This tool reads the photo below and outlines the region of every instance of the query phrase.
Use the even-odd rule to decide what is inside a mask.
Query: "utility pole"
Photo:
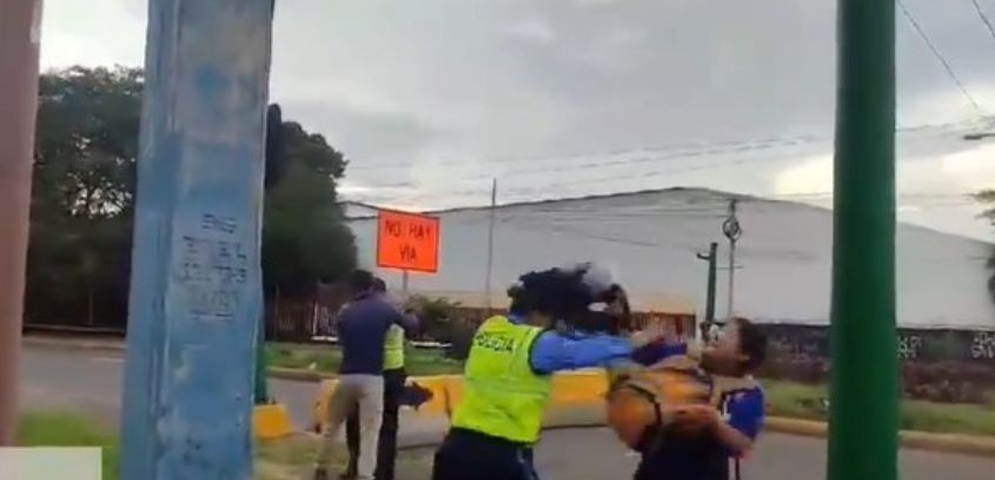
[[[733,317],[734,313],[734,293],[736,262],[736,244],[742,233],[742,229],[737,216],[737,211],[738,199],[733,198],[730,201],[726,220],[722,223],[722,231],[729,242],[727,301],[726,321],[730,321]]]
[[[494,248],[494,237],[496,214],[497,186],[497,178],[493,178],[492,183],[489,216],[488,238],[487,247],[487,258],[485,284],[486,304],[488,315],[492,308],[492,276]]]
[[[704,325],[709,326],[715,321],[716,286],[717,256],[718,242],[711,242],[709,245],[709,254],[696,253],[698,259],[708,262],[705,319]]]
[[[272,104],[267,109],[266,120],[264,183],[264,191],[267,192],[279,182],[286,169],[286,161],[284,157],[284,143],[282,109],[276,104]],[[257,340],[254,399],[256,405],[268,405],[273,403],[273,399],[270,395],[268,387],[268,366],[266,352],[266,332],[265,307],[260,311],[259,320],[259,332]]]
[[[0,5],[0,105],[4,111],[0,118],[0,206],[0,278],[0,446],[14,446],[18,407],[19,379],[19,358],[20,354],[32,177],[32,170],[38,91],[39,48],[42,7],[42,0],[4,0]]]
[[[252,478],[253,393],[259,323],[262,313],[260,245],[264,176],[264,149],[272,25],[272,0],[149,0],[144,94],[138,174],[121,431],[122,479],[212,480],[220,478]]]
[[[831,358],[830,410],[827,480],[897,480],[899,366],[897,352],[895,294],[895,0],[838,0],[837,87],[834,175],[834,235],[831,320]]]

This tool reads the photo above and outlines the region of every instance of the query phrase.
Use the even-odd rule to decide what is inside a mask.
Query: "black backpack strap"
[[[641,453],[655,449],[659,441],[660,433],[663,429],[662,406],[655,393],[650,389],[643,386],[636,382],[631,381],[631,378],[622,377],[616,380],[610,387],[607,397],[620,390],[628,390],[634,392],[645,399],[652,405],[655,416],[654,421],[644,432],[637,444],[635,450]]]

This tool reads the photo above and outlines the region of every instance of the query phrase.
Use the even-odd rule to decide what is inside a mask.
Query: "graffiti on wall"
[[[900,329],[897,338],[897,354],[902,363],[902,385],[904,394],[909,397],[942,402],[984,402],[995,387],[995,339],[995,331]],[[828,327],[772,324],[763,326],[767,331],[771,350],[762,373],[769,378],[779,378],[812,383],[826,381],[830,367],[829,331]]]
[[[903,360],[932,361],[952,361],[956,362],[969,361],[983,362],[995,360],[995,331],[977,331],[942,329],[900,329],[897,341],[897,353],[899,358]],[[775,355],[789,358],[798,357],[829,357],[829,327],[777,324],[764,325],[767,332],[771,347]]]
[[[995,332],[976,332],[973,337],[970,348],[972,360],[991,360],[995,359]]]

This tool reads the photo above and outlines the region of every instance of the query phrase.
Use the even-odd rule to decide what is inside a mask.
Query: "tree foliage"
[[[75,67],[41,75],[33,182],[26,304],[27,322],[93,326],[123,327],[126,320],[143,75],[140,69]],[[268,293],[278,291],[289,296],[312,294],[317,282],[335,279],[355,264],[354,238],[342,221],[342,213],[336,202],[336,180],[341,177],[348,162],[319,135],[311,133],[295,122],[283,122],[286,175],[265,198],[263,257],[264,284]]]

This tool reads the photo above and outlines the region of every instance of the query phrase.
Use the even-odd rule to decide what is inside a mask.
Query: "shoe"
[[[316,468],[313,479],[316,480],[330,480],[330,479],[326,470],[321,468],[317,469]]]

